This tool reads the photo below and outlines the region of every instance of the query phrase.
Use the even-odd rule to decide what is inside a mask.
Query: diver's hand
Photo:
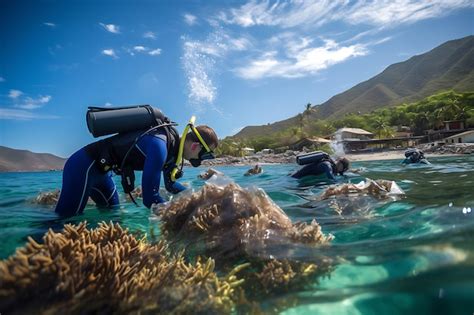
[[[154,213],[158,215],[167,208],[170,202],[163,202],[161,203],[153,203],[150,208]]]

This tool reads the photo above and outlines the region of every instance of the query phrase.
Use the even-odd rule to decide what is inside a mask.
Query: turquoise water
[[[263,166],[264,174],[250,177],[242,176],[249,167],[215,167],[241,185],[261,187],[294,221],[310,221],[314,218],[321,224],[323,231],[334,235],[333,245],[323,250],[298,246],[288,257],[309,261],[322,255],[337,257],[338,265],[332,273],[304,292],[291,292],[261,302],[263,307],[269,307],[289,298],[297,298],[298,305],[285,310],[283,314],[474,314],[474,156],[431,158],[432,166],[401,166],[398,161],[375,161],[354,163],[353,168],[363,168],[362,174],[349,174],[345,181],[357,183],[365,178],[394,180],[406,193],[406,197],[396,200],[377,200],[370,197],[344,197],[323,201],[316,200],[326,185],[312,181],[299,182],[286,176],[296,165],[279,165]],[[62,172],[45,172],[41,173],[2,173],[0,179],[0,257],[5,258],[12,254],[15,248],[24,244],[29,234],[38,240],[48,228],[59,229],[65,221],[57,219],[51,207],[33,204],[32,199],[42,192],[60,188]],[[66,222],[87,220],[93,226],[102,220],[119,222],[132,230],[158,233],[158,223],[144,206],[137,207],[123,198],[122,208],[112,211],[99,210],[89,205],[83,215]],[[196,189],[205,183],[196,176],[206,168],[195,169],[188,168],[182,181]]]

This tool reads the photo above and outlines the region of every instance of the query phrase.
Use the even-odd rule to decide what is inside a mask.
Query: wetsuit
[[[335,165],[329,161],[326,160],[321,162],[313,163],[304,166],[299,170],[292,174],[291,176],[295,178],[302,178],[302,177],[311,175],[316,176],[320,175],[325,174],[328,179],[332,180],[336,180],[334,174],[336,174]]]
[[[120,165],[121,160],[138,133],[132,133],[124,135],[119,135],[93,143],[74,153],[66,162],[63,173],[63,184],[59,200],[55,211],[62,216],[71,216],[82,213],[89,197],[100,207],[112,207],[119,204],[119,200],[116,186],[112,178],[113,174],[109,167]],[[149,208],[154,203],[160,203],[164,201],[159,192],[162,170],[166,189],[174,194],[186,189],[181,184],[171,181],[170,173],[172,168],[170,163],[174,158],[174,154],[170,150],[165,132],[161,130],[153,134],[148,134],[140,138],[129,154],[126,165],[134,170],[143,170],[142,179],[142,188],[143,204]]]
[[[424,156],[424,154],[422,151],[415,149],[417,150],[410,150],[405,153],[406,158],[402,161],[402,164],[413,164],[417,163],[424,164],[430,164]]]

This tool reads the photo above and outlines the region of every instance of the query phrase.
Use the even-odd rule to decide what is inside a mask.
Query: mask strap
[[[194,126],[195,125],[191,125],[191,128],[194,134],[195,134],[199,141],[203,146],[206,150],[207,152],[211,152],[211,151],[209,147],[203,139],[198,131]]]

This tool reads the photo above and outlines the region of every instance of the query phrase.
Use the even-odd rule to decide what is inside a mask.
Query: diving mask
[[[214,159],[215,157],[213,151],[208,151],[203,147],[200,151],[198,155],[198,159],[190,159],[189,161],[193,167],[197,167],[201,165],[202,161],[205,160]]]

